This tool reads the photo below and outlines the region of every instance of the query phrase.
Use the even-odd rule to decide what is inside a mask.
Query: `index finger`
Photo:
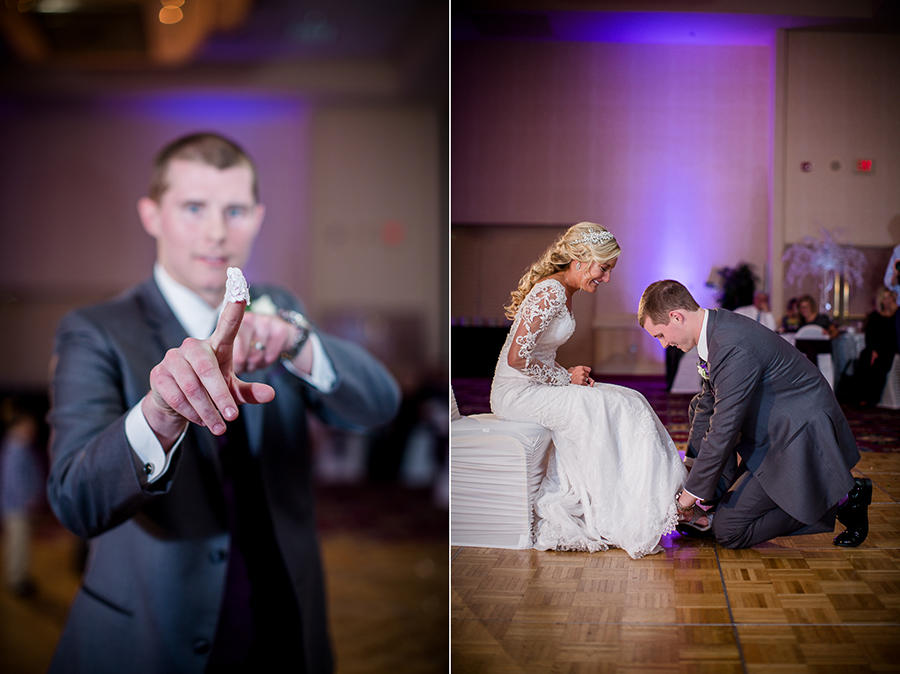
[[[243,300],[238,302],[227,302],[220,316],[215,330],[209,339],[209,343],[213,350],[217,352],[221,346],[232,347],[242,322],[246,304]]]

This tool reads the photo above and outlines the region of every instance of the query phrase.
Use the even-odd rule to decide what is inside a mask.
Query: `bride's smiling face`
[[[578,288],[590,293],[594,293],[601,283],[605,283],[609,282],[612,271],[616,265],[618,258],[615,258],[601,263],[595,261],[590,264],[586,271],[576,271],[576,277],[579,281]]]

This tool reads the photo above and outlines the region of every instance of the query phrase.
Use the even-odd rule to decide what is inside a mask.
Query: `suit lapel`
[[[137,296],[141,304],[142,311],[145,322],[152,332],[163,354],[169,349],[177,347],[187,338],[187,334],[166,302],[154,280],[150,279],[139,287]]]

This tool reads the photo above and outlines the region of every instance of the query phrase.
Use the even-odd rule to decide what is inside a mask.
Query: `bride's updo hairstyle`
[[[511,302],[505,309],[506,318],[513,319],[520,304],[536,283],[554,274],[564,270],[573,261],[589,264],[593,262],[604,263],[619,256],[621,251],[615,237],[603,226],[588,222],[581,222],[571,227],[555,241],[529,269],[520,280],[518,287],[511,295]]]

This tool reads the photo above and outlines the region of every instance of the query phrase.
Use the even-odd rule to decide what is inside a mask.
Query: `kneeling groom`
[[[641,298],[638,318],[642,327],[664,347],[672,345],[685,352],[696,346],[700,357],[702,390],[690,403],[691,426],[685,463],[692,464],[683,490],[677,498],[679,510],[687,513],[697,500],[717,502],[710,529],[717,542],[728,548],[745,548],[779,536],[820,533],[833,530],[836,516],[848,528],[834,539],[835,545],[852,547],[864,542],[868,531],[867,508],[871,500],[871,480],[852,477],[851,470],[861,457],[848,423],[823,375],[803,354],[777,334],[750,319],[726,310],[703,310],[683,285],[670,279],[649,285]],[[681,525],[686,534],[698,531],[688,525]]]

